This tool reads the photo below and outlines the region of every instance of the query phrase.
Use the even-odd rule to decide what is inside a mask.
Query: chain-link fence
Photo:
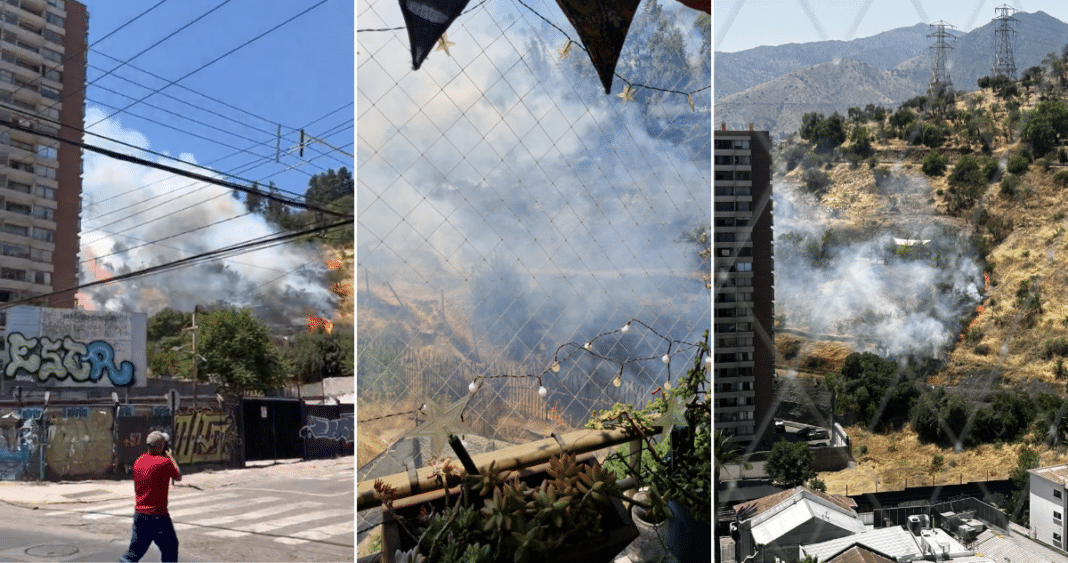
[[[412,71],[407,36],[396,2],[358,3],[357,339],[358,463],[364,476],[415,463],[411,448],[395,447],[425,417],[419,407],[430,399],[443,406],[462,398],[478,380],[462,419],[489,449],[583,426],[594,409],[606,409],[618,401],[644,405],[658,387],[682,375],[693,353],[685,344],[699,341],[710,322],[707,251],[711,209],[710,18],[676,3],[644,2],[636,15],[621,56],[612,95],[606,95],[572,27],[555,3],[493,0],[475,4],[456,20],[418,71]]]

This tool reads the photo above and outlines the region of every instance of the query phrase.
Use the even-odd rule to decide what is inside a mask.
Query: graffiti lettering
[[[196,411],[191,413],[181,413],[175,416],[174,457],[180,463],[227,462],[235,455],[239,442],[236,421],[230,413],[215,413],[204,411]]]
[[[121,367],[115,365],[114,350],[111,344],[100,340],[85,344],[77,342],[66,336],[61,340],[54,340],[48,337],[28,338],[16,331],[7,335],[7,345],[10,352],[10,359],[4,371],[5,377],[12,378],[20,374],[27,374],[42,382],[51,377],[62,380],[68,378],[77,382],[98,381],[106,374],[112,385],[124,387],[134,384],[134,365],[128,361],[121,362]]]
[[[308,418],[308,424],[300,429],[300,436],[304,438],[323,438],[338,441],[342,443],[353,441],[354,421],[354,414],[345,414],[341,418],[335,419],[330,419],[309,415]]]

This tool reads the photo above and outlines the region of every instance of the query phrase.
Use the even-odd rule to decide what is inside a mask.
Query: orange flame
[[[345,296],[347,292],[342,286],[340,282],[338,282],[332,287],[332,291],[336,294],[343,297]]]
[[[343,263],[340,258],[329,258],[325,261],[328,268],[332,270],[340,269]]]
[[[309,315],[308,328],[309,332],[314,332],[321,325],[327,333],[332,333],[333,327],[333,323],[329,320],[320,318],[313,315]]]

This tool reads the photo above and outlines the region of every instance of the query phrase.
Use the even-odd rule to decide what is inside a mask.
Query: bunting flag
[[[405,22],[409,37],[413,61],[413,70],[418,70],[429,53],[452,23],[463,11],[469,0],[400,0],[400,6]]]
[[[639,4],[640,0],[557,0],[558,4],[578,34],[604,86],[606,94],[610,94],[615,68],[632,20]]]

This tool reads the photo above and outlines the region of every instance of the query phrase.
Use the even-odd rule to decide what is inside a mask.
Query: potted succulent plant
[[[467,475],[448,460],[438,466],[434,474],[444,487],[430,498],[413,498],[403,505],[391,501],[389,491],[377,485],[388,513],[384,516],[383,555],[396,563],[441,562],[485,563],[546,561],[584,563],[610,562],[638,536],[637,529],[619,500],[623,496],[617,485],[616,475],[603,467],[590,455],[581,458],[563,453],[541,466],[518,472],[497,471],[492,467],[482,475]]]
[[[710,394],[707,389],[710,351],[707,330],[696,354],[693,365],[673,389],[661,392],[640,410],[623,403],[595,415],[586,427],[603,428],[611,424],[629,425],[642,435],[647,444],[638,467],[630,467],[627,445],[610,455],[606,462],[611,468],[622,463],[627,473],[656,493],[648,501],[658,508],[646,513],[654,520],[666,517],[663,538],[667,547],[679,561],[705,561],[711,559],[712,528],[712,434]],[[651,438],[661,427],[669,437],[658,444]]]

